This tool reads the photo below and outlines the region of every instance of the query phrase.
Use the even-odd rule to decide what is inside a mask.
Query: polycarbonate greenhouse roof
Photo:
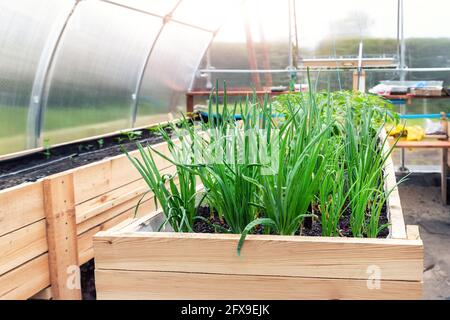
[[[67,0],[0,0],[0,104],[2,125],[10,129],[3,135],[14,136],[15,140],[7,139],[8,146],[1,146],[1,153],[17,151],[49,143],[53,144],[147,124],[151,121],[166,119],[168,112],[174,108],[192,82],[200,61],[229,10],[238,4],[239,0],[224,1],[216,0],[201,1],[195,0],[116,0],[108,1],[86,0],[81,1]]]
[[[46,146],[130,128],[144,126],[168,119],[169,113],[177,110],[184,104],[185,92],[194,87],[209,88],[200,69],[210,67],[209,54],[205,55],[214,39],[220,38],[226,44],[230,37],[241,40],[245,48],[246,32],[236,27],[238,19],[224,25],[231,18],[236,18],[243,4],[253,3],[251,18],[266,26],[265,40],[261,30],[254,30],[256,23],[248,27],[258,43],[271,42],[280,51],[288,51],[293,40],[288,31],[288,6],[296,0],[276,1],[272,0],[80,0],[0,0],[0,155],[27,149]],[[299,0],[296,4],[300,21],[305,23],[299,26],[300,48],[316,40],[326,27],[315,22],[319,16],[334,16],[340,7],[353,18],[354,5],[361,6],[361,18],[354,24],[330,25],[329,29],[337,29],[343,35],[366,36],[361,25],[370,14],[375,21],[366,34],[393,39],[397,36],[397,0],[380,0],[372,7],[373,1],[344,0],[339,2],[319,0],[315,1]],[[285,69],[290,65],[287,58],[272,50],[270,61],[262,61],[259,69]],[[214,60],[216,69],[226,69],[238,59],[237,49],[228,52],[225,45],[221,59]],[[390,57],[398,53],[394,42],[393,46],[378,46],[380,55]],[[250,74],[216,75],[211,79],[225,79],[250,78]],[[350,74],[339,76],[334,82],[352,78]],[[234,67],[248,69],[246,63]]]

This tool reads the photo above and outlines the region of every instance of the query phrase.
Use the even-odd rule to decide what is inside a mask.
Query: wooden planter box
[[[136,204],[148,187],[132,164],[124,154],[46,177],[35,182],[20,185],[0,191],[0,299],[27,299],[45,290],[42,295],[51,296],[55,299],[81,299],[79,279],[75,279],[75,288],[67,288],[66,283],[72,273],[68,273],[68,267],[81,265],[93,258],[93,236],[99,231],[108,229],[134,216]],[[156,210],[151,192],[144,199],[138,213],[138,217]],[[172,172],[176,169],[167,161],[159,158],[156,163],[161,172]],[[169,154],[166,142],[153,146],[165,154]],[[139,151],[133,151],[132,155],[137,156]]]
[[[96,270],[95,274],[98,299],[420,299],[422,290],[423,248],[416,225],[405,228],[398,192],[394,190],[388,201],[388,212],[391,225],[389,238],[385,239],[371,239],[258,235],[248,236],[240,256],[235,252],[240,235],[216,234],[204,234],[140,231],[144,224],[149,231],[158,226],[162,220],[162,213],[156,212],[140,219],[126,222],[110,230],[98,233],[94,238],[94,246]],[[387,189],[395,185],[394,168],[390,160],[385,169],[387,176]]]

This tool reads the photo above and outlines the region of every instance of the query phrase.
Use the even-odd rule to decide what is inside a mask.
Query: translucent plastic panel
[[[206,1],[199,0],[182,0],[182,1],[173,14],[174,19],[210,30],[216,30],[221,25],[223,21],[231,15],[235,14],[235,12],[241,10],[239,5],[243,0],[204,0]]]
[[[449,26],[448,13],[450,9],[450,2],[447,0],[429,0],[425,2],[420,0],[403,0],[404,24],[404,33],[406,38],[438,38],[442,37],[449,38],[450,36],[448,30]]]
[[[175,7],[179,0],[111,0],[109,1],[123,5],[134,8],[144,11],[162,16],[169,14]]]
[[[68,25],[60,44],[52,70],[46,109],[44,138],[51,144],[110,132],[131,127],[133,99],[144,63],[157,34],[162,25],[162,19],[99,1],[81,1]]]
[[[188,90],[203,55],[212,38],[211,33],[192,28],[173,22],[169,22],[165,27],[157,42],[149,61],[143,81],[141,92],[138,116],[137,125],[145,125],[149,123],[149,118],[159,114],[166,115],[169,111],[174,111],[179,107],[184,110],[185,92]]]
[[[450,1],[446,0],[430,0],[425,3],[421,1],[413,0],[404,1],[404,33],[406,40],[406,65],[409,67],[423,68],[432,67],[450,67],[450,35],[448,31],[450,26],[448,15],[450,8]],[[448,72],[444,74],[436,74],[437,79],[444,78],[449,85],[450,76]],[[425,78],[430,78],[432,74],[422,74],[421,76]]]
[[[0,0],[0,154],[22,150],[26,148],[26,135],[28,107],[30,103],[30,96],[36,71],[49,34],[57,21],[66,18],[75,1],[47,0],[38,1],[32,0],[22,0],[18,1]]]
[[[368,0],[350,0],[332,1],[320,0],[312,1],[302,0],[296,2],[296,9],[299,44],[302,56],[307,57],[350,56],[357,56],[359,40],[363,40],[364,46],[363,52],[365,56],[395,55],[396,51],[397,21],[397,1],[387,0],[372,1]]]
[[[210,48],[211,66],[217,69],[250,69],[249,56],[250,48],[247,44],[247,36],[251,36],[257,69],[285,69],[289,64],[288,53],[288,5],[274,6],[274,2],[270,0],[248,0],[245,6],[238,6],[217,34]],[[248,87],[254,85],[250,74],[231,74],[219,73],[212,76],[214,84],[216,78],[221,84],[225,80],[230,87]],[[275,74],[270,77],[261,74],[259,78],[262,86],[267,86],[285,83],[288,78],[286,74]],[[202,67],[207,67],[205,62]]]

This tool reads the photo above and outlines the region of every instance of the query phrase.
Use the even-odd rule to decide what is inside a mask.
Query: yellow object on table
[[[423,128],[422,127],[417,125],[411,126],[405,126],[400,124],[390,129],[388,129],[388,132],[390,136],[406,136],[406,140],[409,141],[418,141],[423,140],[425,136],[425,132]]]

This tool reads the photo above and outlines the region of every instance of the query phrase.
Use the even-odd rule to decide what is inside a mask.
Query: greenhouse
[[[450,300],[450,156],[450,41],[448,15],[450,3],[444,0],[361,0],[282,0],[0,0],[0,300],[413,300]],[[190,306],[176,315],[200,315]],[[254,315],[270,311],[248,309]]]

